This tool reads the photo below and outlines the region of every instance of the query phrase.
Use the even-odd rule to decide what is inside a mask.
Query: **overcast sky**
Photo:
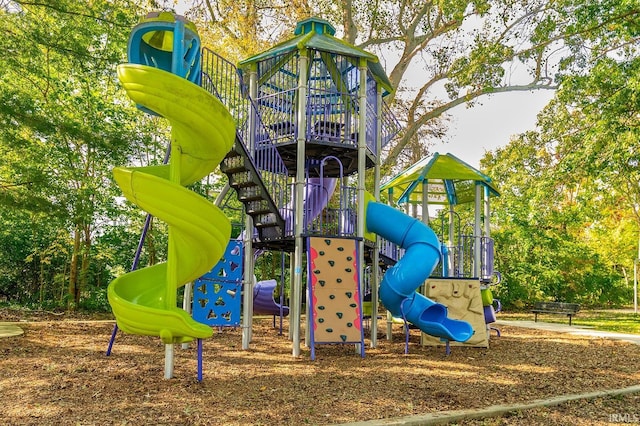
[[[469,109],[462,104],[451,111],[452,119],[448,134],[448,142],[441,143],[431,148],[431,152],[450,153],[474,167],[479,168],[479,162],[486,152],[507,145],[511,136],[535,129],[537,115],[553,96],[554,91],[540,90],[533,92],[517,92],[496,94],[483,99],[482,104]]]

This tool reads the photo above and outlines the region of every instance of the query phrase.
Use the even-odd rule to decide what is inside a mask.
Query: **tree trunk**
[[[83,228],[84,235],[83,242],[83,248],[81,252],[81,266],[76,295],[76,304],[78,303],[82,294],[85,290],[87,285],[89,268],[91,261],[91,248],[92,244],[91,237],[91,225],[84,225]]]
[[[78,285],[78,255],[80,250],[81,240],[81,234],[77,226],[74,231],[74,241],[73,248],[70,265],[70,270],[68,290],[68,298],[67,308],[74,311],[77,305],[78,293],[77,283]]]
[[[42,260],[39,258],[39,301],[40,305],[42,305],[44,301],[44,266]]]
[[[64,300],[65,292],[64,280],[66,276],[66,270],[67,264],[65,261],[63,264],[62,279],[53,281],[57,284],[60,283],[60,287],[58,288],[54,288],[54,297],[58,297],[58,300],[60,304]]]

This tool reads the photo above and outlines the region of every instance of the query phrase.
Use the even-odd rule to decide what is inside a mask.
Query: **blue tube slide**
[[[440,260],[440,244],[436,235],[428,226],[396,209],[386,205],[369,201],[366,212],[366,226],[368,230],[396,244],[405,249],[405,254],[396,264],[385,273],[379,289],[379,296],[385,307],[396,317],[402,317],[425,333],[448,340],[466,342],[474,333],[472,326],[468,322],[447,318],[447,306],[435,302],[416,291],[429,276]]]

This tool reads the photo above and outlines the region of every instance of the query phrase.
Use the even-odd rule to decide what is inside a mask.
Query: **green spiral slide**
[[[116,167],[113,172],[116,181],[128,200],[168,224],[169,240],[167,262],[137,270],[118,277],[108,285],[108,297],[119,328],[126,333],[159,336],[165,344],[185,342],[212,336],[212,328],[195,321],[183,310],[176,306],[177,289],[207,272],[222,256],[230,236],[230,223],[221,210],[204,198],[184,187],[198,181],[213,171],[231,148],[235,137],[235,124],[229,112],[218,99],[194,83],[161,69],[129,63],[118,66],[118,76],[129,97],[138,104],[169,120],[172,127],[171,155],[169,164],[161,166],[137,167]]]

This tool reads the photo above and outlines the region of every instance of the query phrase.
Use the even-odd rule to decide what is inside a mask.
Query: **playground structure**
[[[474,336],[466,341],[467,345],[488,347],[490,326],[496,320],[495,315],[500,308],[500,302],[493,299],[491,286],[499,282],[500,274],[494,270],[494,245],[490,233],[490,197],[500,195],[492,179],[453,155],[436,153],[422,159],[382,184],[381,190],[386,193],[388,200],[402,206],[407,214],[416,217],[420,216],[425,223],[438,228],[428,213],[430,207],[441,208],[439,238],[442,254],[440,263],[425,283],[422,291],[424,295],[447,306],[451,317],[464,320],[473,325]],[[473,222],[467,226],[463,225],[455,207],[473,202]],[[441,344],[441,339],[433,339],[428,333],[423,336],[423,344]],[[396,257],[395,247],[390,247],[388,256]],[[387,328],[387,334],[390,339],[391,319]]]
[[[286,308],[273,300],[272,292],[255,291],[254,274],[255,252],[262,249],[290,253],[291,259],[290,336],[293,356],[300,356],[303,279],[306,270],[308,296],[307,341],[314,357],[316,343],[355,343],[364,357],[362,271],[371,264],[371,312],[377,312],[379,298],[394,315],[400,316],[436,339],[465,342],[477,331],[466,321],[447,317],[447,307],[422,295],[419,290],[443,257],[447,275],[457,260],[448,246],[441,246],[436,235],[426,224],[394,208],[379,203],[380,153],[398,132],[400,127],[383,100],[393,89],[376,56],[335,38],[335,29],[326,21],[312,17],[297,24],[293,38],[235,65],[201,45],[194,27],[182,18],[165,11],[148,17],[132,31],[129,43],[129,63],[119,67],[119,75],[130,97],[146,112],[166,117],[173,127],[168,165],[129,169],[119,168],[113,171],[127,198],[169,224],[169,255],[166,264],[137,270],[138,250],[132,271],[110,283],[108,294],[117,322],[109,347],[109,354],[118,327],[126,332],[160,336],[166,345],[165,377],[172,377],[173,344],[198,339],[198,376],[201,380],[201,339],[211,336],[212,319],[235,325],[242,320],[242,348],[249,349],[253,313],[277,307],[281,316]],[[217,164],[229,180],[215,204],[221,206],[233,194],[243,204],[246,216],[242,238],[231,245],[229,221],[219,209],[182,187],[210,173]],[[193,319],[176,307],[176,288],[194,280],[194,303],[203,309]],[[375,185],[369,192],[365,187],[365,170],[374,168]],[[229,310],[218,316],[213,306],[241,306],[242,314]],[[379,268],[375,265],[385,265],[386,271],[378,296]],[[481,261],[473,260],[473,277],[480,278]],[[376,346],[376,320],[371,323],[371,345]],[[414,193],[405,191],[402,197],[408,205]],[[167,197],[166,187],[172,188],[178,198]],[[166,325],[180,320],[181,327]]]

